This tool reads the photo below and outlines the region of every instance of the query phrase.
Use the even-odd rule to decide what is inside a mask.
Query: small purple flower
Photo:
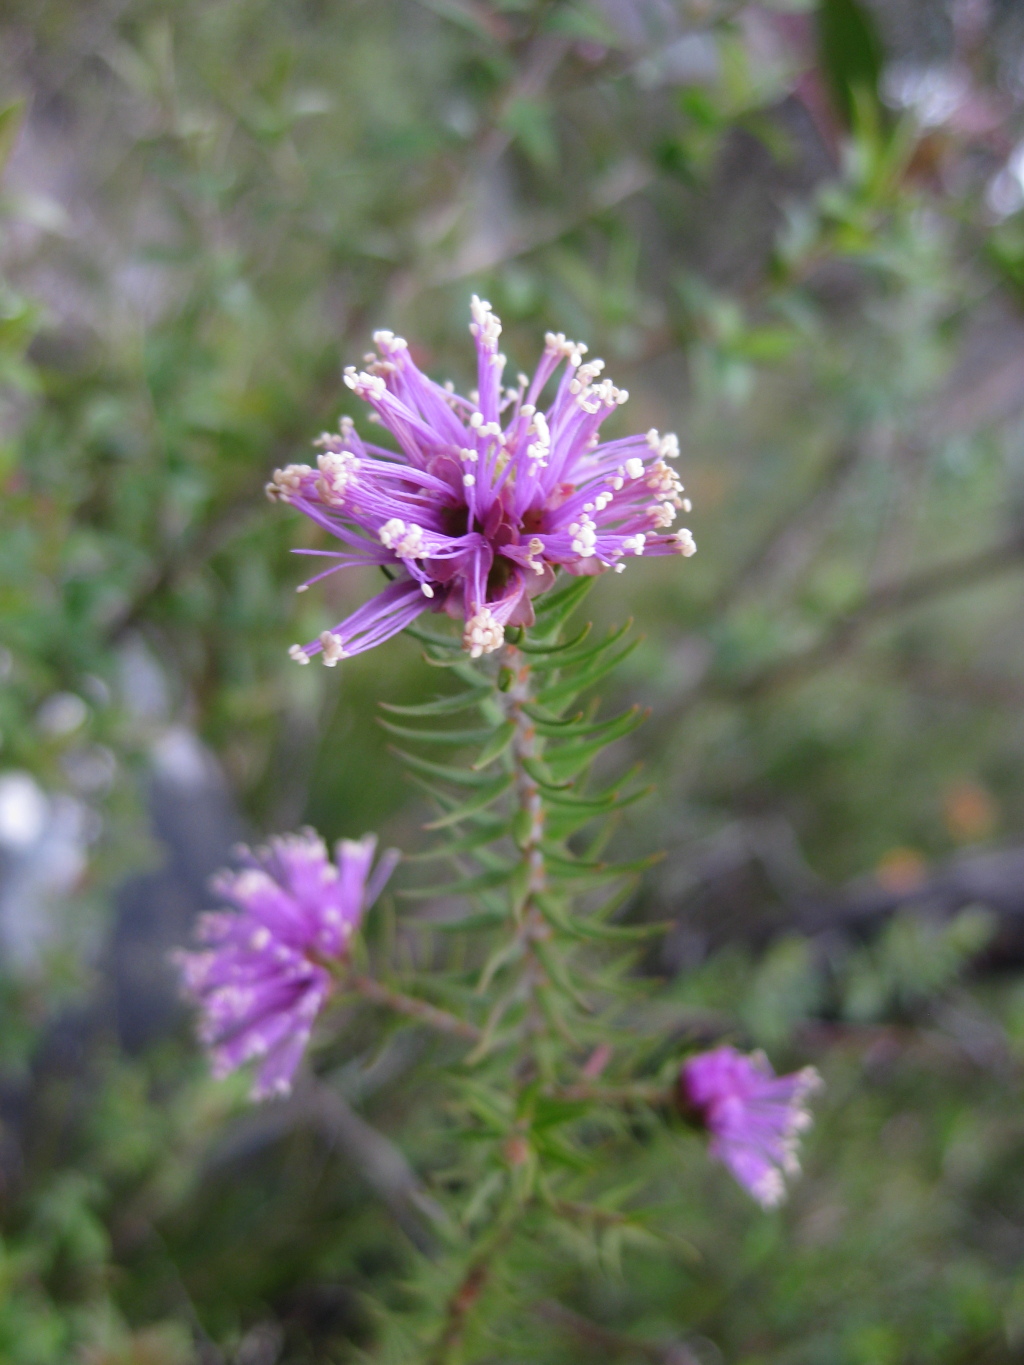
[[[358,841],[339,841],[333,863],[321,838],[312,829],[271,839],[266,849],[242,851],[243,869],[220,872],[212,885],[235,909],[205,914],[200,920],[198,938],[208,947],[175,955],[185,991],[201,1007],[200,1038],[209,1050],[214,1074],[221,1078],[252,1059],[262,1059],[252,1088],[253,1099],[287,1093],[316,1018],[333,986],[329,963],[343,960],[365,912],[380,893],[397,860],[397,853],[385,852],[371,876],[376,837],[369,835]]]
[[[519,374],[515,387],[502,388],[505,358],[497,349],[502,326],[488,304],[473,296],[471,329],[478,356],[478,389],[467,399],[428,379],[413,362],[406,341],[385,330],[376,333],[367,371],[346,370],[346,383],[374,409],[371,417],[392,435],[398,451],[363,442],[350,419],[342,418],[340,435],[322,435],[316,469],[302,463],[279,469],[267,487],[268,496],[290,503],[347,546],[343,551],[299,550],[334,561],[303,588],[348,565],[377,565],[396,572],[388,587],[319,639],[289,652],[302,665],[319,652],[330,667],[395,635],[429,607],[464,621],[463,645],[473,658],[500,648],[506,626],[532,624],[531,598],[551,587],[557,568],[584,575],[624,569],[627,556],[692,554],[696,548],[689,530],[668,531],[679,509],[691,510],[670,461],[679,455],[677,438],[654,431],[600,444],[599,427],[629,395],[600,376],[603,361],[582,362],[586,347],[550,332],[533,380]],[[540,407],[542,391],[564,362],[565,366],[549,406]]]
[[[695,1117],[711,1134],[709,1149],[766,1210],[782,1201],[785,1191],[783,1176],[799,1172],[797,1156],[798,1134],[810,1126],[811,1118],[802,1101],[822,1084],[813,1066],[787,1076],[776,1076],[763,1052],[745,1056],[727,1045],[687,1060],[678,1078],[682,1109]]]

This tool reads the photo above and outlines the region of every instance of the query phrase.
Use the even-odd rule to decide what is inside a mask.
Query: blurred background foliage
[[[466,303],[475,289],[501,313],[511,363],[529,367],[545,328],[584,338],[632,394],[622,429],[677,428],[700,554],[691,563],[639,562],[588,599],[606,621],[634,617],[645,639],[614,686],[652,712],[615,761],[641,761],[657,792],[615,836],[625,849],[669,851],[630,911],[676,926],[644,965],[669,983],[665,1044],[706,1033],[769,1048],[779,1066],[814,1061],[828,1081],[803,1180],[783,1212],[765,1217],[679,1132],[652,1130],[632,1173],[675,1238],[632,1243],[612,1218],[514,1268],[535,1308],[503,1317],[500,1285],[475,1360],[646,1360],[672,1365],[1003,1365],[1024,1352],[1024,619],[1024,12],[1009,0],[202,0],[7,0],[0,15],[0,481],[0,1359],[16,1365],[301,1365],[374,1355],[420,1236],[415,1204],[443,1168],[448,1144],[422,1039],[357,1021],[328,1040],[323,1068],[333,1103],[246,1108],[243,1086],[208,1081],[166,968],[235,838],[313,822],[329,836],[376,827],[405,848],[421,846],[422,809],[374,723],[377,702],[420,698],[436,680],[404,637],[330,672],[292,667],[285,648],[333,623],[372,586],[354,572],[298,599],[291,547],[312,533],[262,497],[264,480],[353,407],[339,376],[381,325],[408,335],[431,374],[470,382]]]

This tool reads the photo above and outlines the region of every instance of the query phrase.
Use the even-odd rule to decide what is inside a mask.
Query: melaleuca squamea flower
[[[682,1068],[679,1080],[680,1101],[684,1112],[695,1118],[710,1134],[709,1150],[765,1209],[776,1206],[785,1195],[784,1176],[799,1172],[797,1155],[798,1135],[812,1123],[803,1101],[822,1084],[816,1069],[809,1067],[790,1075],[776,1076],[763,1053],[746,1056],[727,1045],[690,1058]]]
[[[312,829],[271,839],[268,847],[256,851],[240,850],[242,869],[222,872],[212,881],[215,892],[235,908],[202,915],[198,929],[201,950],[175,954],[185,992],[200,1008],[199,1036],[209,1050],[214,1076],[222,1077],[250,1061],[259,1060],[252,1098],[287,1093],[316,1018],[335,984],[330,967],[345,960],[352,937],[392,871],[399,855],[388,851],[371,871],[376,840],[371,834],[358,841],[339,841],[333,862],[322,840]]]
[[[391,434],[397,451],[362,441],[351,419],[343,419],[340,434],[321,436],[316,468],[300,464],[277,470],[267,495],[291,504],[344,544],[340,551],[302,550],[332,562],[299,590],[348,565],[381,565],[394,579],[382,592],[317,640],[289,651],[299,664],[319,653],[327,666],[377,645],[403,629],[426,609],[445,612],[463,622],[463,644],[473,658],[501,647],[506,626],[532,624],[531,599],[551,585],[558,567],[582,576],[623,569],[630,556],[694,553],[695,546],[689,530],[669,531],[679,511],[690,507],[671,461],[679,455],[677,438],[654,431],[601,444],[598,429],[629,395],[601,376],[603,361],[583,362],[586,347],[551,333],[532,379],[520,374],[515,387],[503,387],[504,357],[497,348],[502,326],[488,304],[473,296],[471,330],[478,355],[478,388],[469,399],[427,378],[413,362],[407,342],[387,331],[376,332],[367,370],[347,369],[346,382],[372,409],[372,419]],[[553,398],[542,407],[542,394],[561,369]]]

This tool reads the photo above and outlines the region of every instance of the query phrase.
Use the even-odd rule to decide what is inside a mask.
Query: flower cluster
[[[214,890],[236,909],[206,914],[199,925],[202,950],[175,954],[185,991],[201,1008],[200,1037],[210,1052],[214,1074],[222,1077],[252,1059],[261,1059],[252,1092],[254,1099],[288,1092],[315,1019],[333,987],[331,965],[342,962],[365,912],[379,895],[399,855],[386,852],[371,873],[376,837],[340,842],[333,862],[322,840],[312,830],[278,837],[256,853],[242,849],[243,868],[236,872],[222,872],[214,881]]]
[[[689,1059],[683,1067],[679,1079],[680,1100],[684,1111],[696,1117],[711,1135],[709,1149],[764,1208],[774,1207],[785,1197],[784,1176],[798,1173],[797,1146],[798,1134],[810,1126],[811,1119],[802,1101],[822,1083],[816,1069],[809,1067],[788,1076],[776,1076],[763,1053],[747,1057],[727,1045]]]
[[[551,585],[557,568],[584,575],[623,569],[629,556],[694,553],[695,546],[689,530],[668,531],[679,511],[690,507],[671,461],[679,455],[677,438],[654,431],[601,444],[598,428],[629,396],[601,376],[603,361],[584,362],[585,346],[551,333],[533,378],[519,374],[515,387],[502,387],[505,358],[497,349],[502,326],[488,304],[473,296],[471,326],[478,357],[478,389],[468,399],[428,379],[414,363],[405,340],[386,331],[376,332],[367,370],[347,369],[346,383],[373,408],[372,418],[393,436],[397,451],[366,443],[345,418],[339,435],[322,435],[316,468],[300,463],[276,471],[267,494],[294,506],[344,544],[344,551],[299,550],[333,560],[310,584],[348,565],[379,565],[394,578],[381,593],[317,640],[289,651],[303,665],[318,653],[328,666],[387,640],[429,607],[463,621],[463,644],[473,658],[500,648],[506,626],[532,623],[531,599]],[[561,368],[553,399],[544,408],[541,395]]]

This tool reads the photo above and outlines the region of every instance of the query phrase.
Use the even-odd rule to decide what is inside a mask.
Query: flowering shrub
[[[287,1092],[315,1021],[331,994],[355,995],[465,1043],[446,1064],[447,1082],[476,1153],[461,1172],[451,1214],[464,1233],[448,1253],[441,1299],[428,1287],[439,1270],[427,1264],[413,1323],[416,1356],[438,1364],[461,1357],[480,1301],[518,1236],[535,1235],[548,1222],[587,1222],[611,1211],[571,1196],[564,1166],[588,1169],[591,1147],[638,1107],[665,1124],[682,1117],[710,1134],[710,1150],[766,1210],[782,1201],[784,1176],[796,1173],[796,1135],[810,1122],[802,1101],[818,1081],[813,1069],[777,1078],[763,1056],[746,1057],[729,1046],[652,1066],[652,1039],[629,1013],[652,989],[628,973],[629,941],[660,932],[659,926],[618,925],[614,914],[641,864],[614,865],[579,852],[575,836],[600,824],[639,793],[590,788],[585,776],[597,754],[643,719],[637,709],[598,722],[572,705],[626,655],[619,632],[591,643],[588,626],[566,640],[563,627],[597,575],[643,553],[692,555],[690,531],[666,532],[683,502],[680,480],[664,459],[678,457],[677,438],[656,433],[599,443],[599,426],[628,396],[581,359],[587,348],[551,334],[535,377],[503,391],[499,322],[489,305],[474,297],[471,330],[477,346],[479,389],[467,400],[423,376],[402,339],[378,331],[379,359],[346,379],[394,439],[399,452],[364,443],[349,420],[338,437],[321,437],[318,465],[277,469],[267,493],[294,506],[349,547],[342,551],[307,550],[335,561],[305,587],[349,564],[378,565],[392,580],[377,598],[291,656],[304,665],[318,652],[329,667],[408,628],[427,607],[460,620],[459,636],[414,633],[431,660],[468,684],[461,694],[389,709],[403,718],[385,726],[408,742],[478,750],[466,768],[405,752],[404,760],[437,807],[429,827],[450,837],[432,856],[449,859],[461,874],[449,884],[406,887],[405,895],[471,908],[446,926],[463,934],[468,971],[456,977],[419,972],[395,989],[385,960],[368,976],[349,969],[354,935],[394,866],[391,854],[369,875],[375,840],[341,844],[336,865],[313,832],[277,838],[241,872],[222,874],[215,886],[236,908],[203,919],[203,950],[177,955],[186,989],[202,1006],[201,1033],[217,1075],[259,1058],[254,1098]],[[461,712],[474,712],[482,724],[469,731],[432,727]],[[542,407],[546,386],[565,364],[552,401]],[[588,893],[617,891],[602,903]]]

